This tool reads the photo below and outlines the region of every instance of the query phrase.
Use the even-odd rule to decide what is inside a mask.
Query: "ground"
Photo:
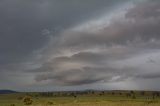
[[[36,93],[20,93],[4,94],[0,94],[0,106],[160,106],[160,92],[146,91],[83,91],[79,92],[56,92]],[[23,100],[27,99],[26,100],[26,101]],[[25,103],[27,102],[28,104]]]

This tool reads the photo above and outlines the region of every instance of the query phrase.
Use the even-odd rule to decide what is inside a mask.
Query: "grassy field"
[[[85,91],[81,92],[56,92],[36,93],[22,93],[4,94],[0,94],[0,106],[160,106],[160,92],[138,91]]]

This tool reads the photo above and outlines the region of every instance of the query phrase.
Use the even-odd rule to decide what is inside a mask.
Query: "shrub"
[[[136,96],[134,95],[131,97],[134,99],[136,99]]]
[[[53,102],[48,101],[47,104],[48,105],[53,105]]]
[[[33,102],[30,97],[25,97],[23,101],[25,105],[31,105]]]
[[[131,97],[131,94],[129,93],[126,94],[127,97]]]
[[[11,104],[10,106],[17,106],[15,104]]]
[[[23,97],[19,97],[16,99],[21,100],[23,99]]]
[[[110,94],[115,95],[115,93],[113,92]]]

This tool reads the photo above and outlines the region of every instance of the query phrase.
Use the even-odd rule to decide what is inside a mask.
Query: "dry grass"
[[[160,106],[160,104],[158,103],[150,103],[150,104],[143,102],[106,102],[102,103],[104,102],[100,103],[96,102],[98,103],[73,103],[63,104],[59,104],[47,105],[43,104],[31,105],[34,106]]]
[[[33,100],[33,104],[28,106],[160,106],[160,96],[157,96],[157,97],[153,99],[152,92],[146,92],[144,96],[140,95],[140,92],[136,91],[135,90],[135,94],[136,98],[130,97],[126,97],[126,92],[122,91],[124,92],[121,91],[121,95],[120,96],[119,92],[113,95],[109,92],[107,92],[103,95],[98,95],[101,93],[99,92],[95,92],[93,95],[92,93],[83,95],[78,95],[77,93],[77,97],[71,96],[63,96],[62,93],[57,96],[43,96],[38,93],[22,93],[10,94],[0,95],[0,106],[11,106],[11,104],[15,104],[15,106],[26,106],[28,105],[24,105],[23,99],[21,98],[28,96]]]
[[[97,104],[99,103],[95,104],[89,103],[91,104],[66,104],[52,105],[40,105],[42,104],[36,105],[30,105],[33,106],[160,106],[159,104],[146,104],[132,103],[120,103],[116,104],[112,103],[104,104]]]

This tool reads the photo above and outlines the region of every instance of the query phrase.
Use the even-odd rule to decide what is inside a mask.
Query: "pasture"
[[[0,106],[160,106],[160,92],[154,91],[78,91],[80,92],[72,91],[65,91],[63,92],[46,92],[40,93],[36,92],[28,93],[22,93],[24,92],[18,93],[4,94],[0,94]]]

